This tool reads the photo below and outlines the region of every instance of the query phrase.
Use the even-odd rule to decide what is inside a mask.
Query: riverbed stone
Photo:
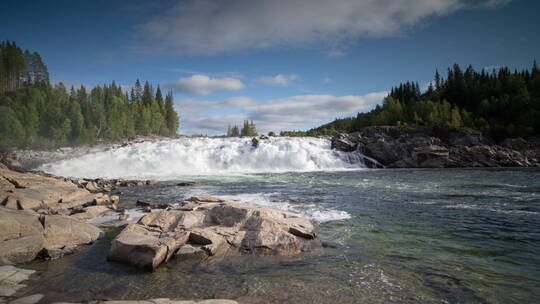
[[[197,196],[189,199],[178,205],[176,209],[153,212],[143,217],[135,224],[129,225],[114,239],[108,256],[110,260],[122,262],[141,267],[154,269],[174,256],[178,260],[209,260],[231,255],[253,254],[270,255],[289,255],[298,254],[309,249],[312,240],[316,237],[315,228],[311,221],[288,212],[226,200],[220,197],[206,196]]]

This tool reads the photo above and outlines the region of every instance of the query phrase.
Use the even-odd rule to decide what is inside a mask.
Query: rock
[[[153,185],[159,183],[159,181],[155,180],[146,180],[146,185]]]
[[[30,275],[34,273],[34,270],[28,270],[17,268],[13,266],[7,265],[9,266],[0,266],[0,300],[3,297],[9,297],[16,293],[16,291],[22,288],[26,286],[20,283],[28,279]]]
[[[39,215],[33,212],[27,211],[18,211],[6,208],[0,207],[0,241],[4,241],[37,234],[43,234],[43,227],[39,220]]]
[[[490,145],[494,145],[495,143],[491,138],[483,136],[481,132],[471,131],[467,132],[452,132],[449,137],[448,143],[453,146],[469,146]]]
[[[521,167],[540,166],[540,141],[533,139],[528,141],[521,138],[503,140],[503,146],[496,146],[494,141],[478,132],[454,132],[446,136],[439,137],[433,136],[433,131],[428,128],[405,129],[398,127],[365,127],[361,131],[348,134],[338,134],[332,138],[332,148],[344,152],[351,152],[358,151],[366,166],[371,168],[383,166],[385,167],[400,168],[404,167],[415,168],[471,167],[501,167],[516,166]]]
[[[184,187],[189,186],[195,186],[199,185],[199,183],[194,181],[189,181],[185,182],[181,182],[176,184],[178,186]]]
[[[108,256],[110,260],[122,262],[145,268],[154,269],[174,256],[178,260],[200,261],[223,257],[228,255],[249,254],[287,255],[302,253],[312,245],[310,241],[316,237],[315,228],[309,220],[286,212],[266,207],[260,207],[229,201],[218,197],[206,196],[197,196],[187,200],[175,209],[171,210],[153,212],[143,217],[135,224],[130,225],[114,239]]]
[[[81,221],[86,221],[91,220],[111,210],[107,207],[102,205],[98,205],[96,206],[85,207],[81,213],[76,213],[70,217]]]
[[[86,182],[85,187],[85,189],[91,192],[99,192],[100,190],[95,182]]]
[[[41,294],[35,294],[33,295],[32,295],[20,298],[9,302],[9,304],[34,304],[39,302],[44,296]]]
[[[440,146],[434,145],[430,145],[426,147],[420,147],[414,150],[412,154],[413,159],[419,167],[430,168],[445,168],[449,160],[449,152],[447,148]]]
[[[42,250],[44,241],[44,238],[42,234],[37,234],[0,242],[0,265],[6,265],[22,263],[34,260]]]
[[[20,162],[20,158],[17,153],[9,152],[5,152],[0,155],[0,163],[4,164],[5,169],[17,170],[18,171],[25,170]]]
[[[78,246],[76,245],[65,245],[63,246],[57,246],[45,248],[40,252],[40,256],[44,259],[55,259],[71,253],[75,252]]]
[[[62,249],[62,248],[84,244],[88,244],[92,243],[103,236],[105,234],[100,229],[90,224],[76,220],[71,217],[56,215],[47,215],[42,218],[43,223],[45,240],[43,246],[45,249],[50,251]]]
[[[120,197],[118,195],[114,195],[110,197],[111,205],[114,210],[116,210],[118,208],[120,200]]]
[[[17,201],[17,209],[30,209],[34,210],[50,208],[71,208],[77,205],[82,205],[93,200],[92,194],[86,190],[78,187],[69,181],[59,178],[31,173],[22,173],[0,168],[0,201],[4,205],[8,205],[8,207],[13,209]]]
[[[208,257],[207,253],[199,246],[199,247],[188,244],[186,244],[180,248],[175,254],[175,258],[182,261],[187,261],[191,260],[196,262],[200,262]]]
[[[44,229],[39,220],[39,215],[30,211],[16,210],[0,207],[0,264],[12,264],[25,262],[33,260],[42,248],[44,239],[43,234]]]
[[[501,144],[501,146],[505,148],[512,149],[520,151],[525,150],[532,148],[532,144],[520,137],[516,138],[508,138],[504,140]]]
[[[338,134],[338,135],[332,138],[331,145],[331,149],[334,149],[345,152],[352,152],[357,150],[358,144],[358,143],[348,138],[348,136],[344,134]]]
[[[188,240],[189,234],[185,232],[162,233],[159,229],[154,229],[137,224],[133,224],[127,226],[112,242],[111,248],[107,257],[108,260],[128,263],[141,268],[154,269],[158,267],[161,263],[171,258],[176,251]]]

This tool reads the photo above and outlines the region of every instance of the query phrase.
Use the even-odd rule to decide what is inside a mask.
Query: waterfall
[[[180,176],[279,172],[330,171],[360,168],[364,167],[362,157],[358,157],[358,152],[349,153],[332,150],[329,139],[302,137],[273,137],[266,139],[261,139],[256,148],[252,142],[252,138],[183,138],[163,141],[138,143],[119,148],[89,154],[74,158],[46,164],[38,169],[57,175],[77,177],[128,178],[144,178],[173,179]]]

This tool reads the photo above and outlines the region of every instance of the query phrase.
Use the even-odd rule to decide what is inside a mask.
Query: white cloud
[[[465,8],[492,8],[507,4],[511,0],[332,0],[227,0],[186,0],[178,3],[160,15],[139,26],[139,33],[142,37],[151,41],[151,45],[165,51],[186,54],[212,54],[242,50],[261,49],[280,47],[298,47],[323,46],[331,56],[343,55],[342,46],[361,37],[381,37],[401,34],[417,24],[428,18],[446,15]]]
[[[200,95],[207,95],[219,91],[236,91],[243,90],[245,87],[244,83],[238,79],[229,77],[219,78],[215,78],[200,74],[197,74],[190,77],[181,78],[171,83],[166,84],[166,86],[174,88],[178,92]]]
[[[278,74],[274,76],[267,76],[255,79],[255,83],[256,82],[268,85],[275,85],[286,86],[290,84],[291,82],[299,79],[299,76],[295,74],[283,75],[285,74]]]
[[[182,117],[181,132],[187,134],[203,134],[216,135],[223,134],[229,124],[241,124],[244,119],[253,119],[260,132],[304,129],[314,127],[338,117],[350,116],[362,111],[368,110],[376,104],[381,102],[388,92],[376,92],[365,95],[336,96],[330,95],[302,95],[270,100],[259,100],[247,97],[238,97],[217,101],[199,101],[192,99],[177,100],[177,108]],[[214,114],[225,111],[227,114]],[[235,113],[230,115],[231,111]]]
[[[328,84],[333,83],[333,80],[329,77],[325,77],[322,81],[323,84]]]

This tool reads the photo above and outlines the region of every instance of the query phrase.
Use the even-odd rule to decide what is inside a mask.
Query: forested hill
[[[393,89],[383,103],[368,113],[358,113],[356,117],[340,119],[306,132],[283,132],[284,135],[330,135],[340,132],[353,132],[367,126],[389,125],[394,126],[427,126],[441,132],[463,129],[475,129],[496,139],[517,136],[532,136],[540,133],[540,71],[535,61],[530,70],[512,71],[505,67],[489,73],[483,70],[479,72],[474,70],[470,65],[464,72],[458,64],[448,69],[446,78],[441,77],[436,71],[434,79],[425,92],[421,92],[418,83],[406,82]]]
[[[0,148],[50,148],[67,145],[76,145],[106,140],[118,140],[140,135],[150,135],[171,136],[176,135],[179,125],[179,118],[173,107],[173,97],[170,91],[164,97],[159,86],[155,90],[147,81],[143,86],[138,79],[129,94],[123,91],[121,87],[113,82],[109,85],[97,86],[88,91],[84,86],[77,88],[66,88],[62,83],[51,85],[47,68],[38,53],[23,50],[13,42],[0,43]]]

